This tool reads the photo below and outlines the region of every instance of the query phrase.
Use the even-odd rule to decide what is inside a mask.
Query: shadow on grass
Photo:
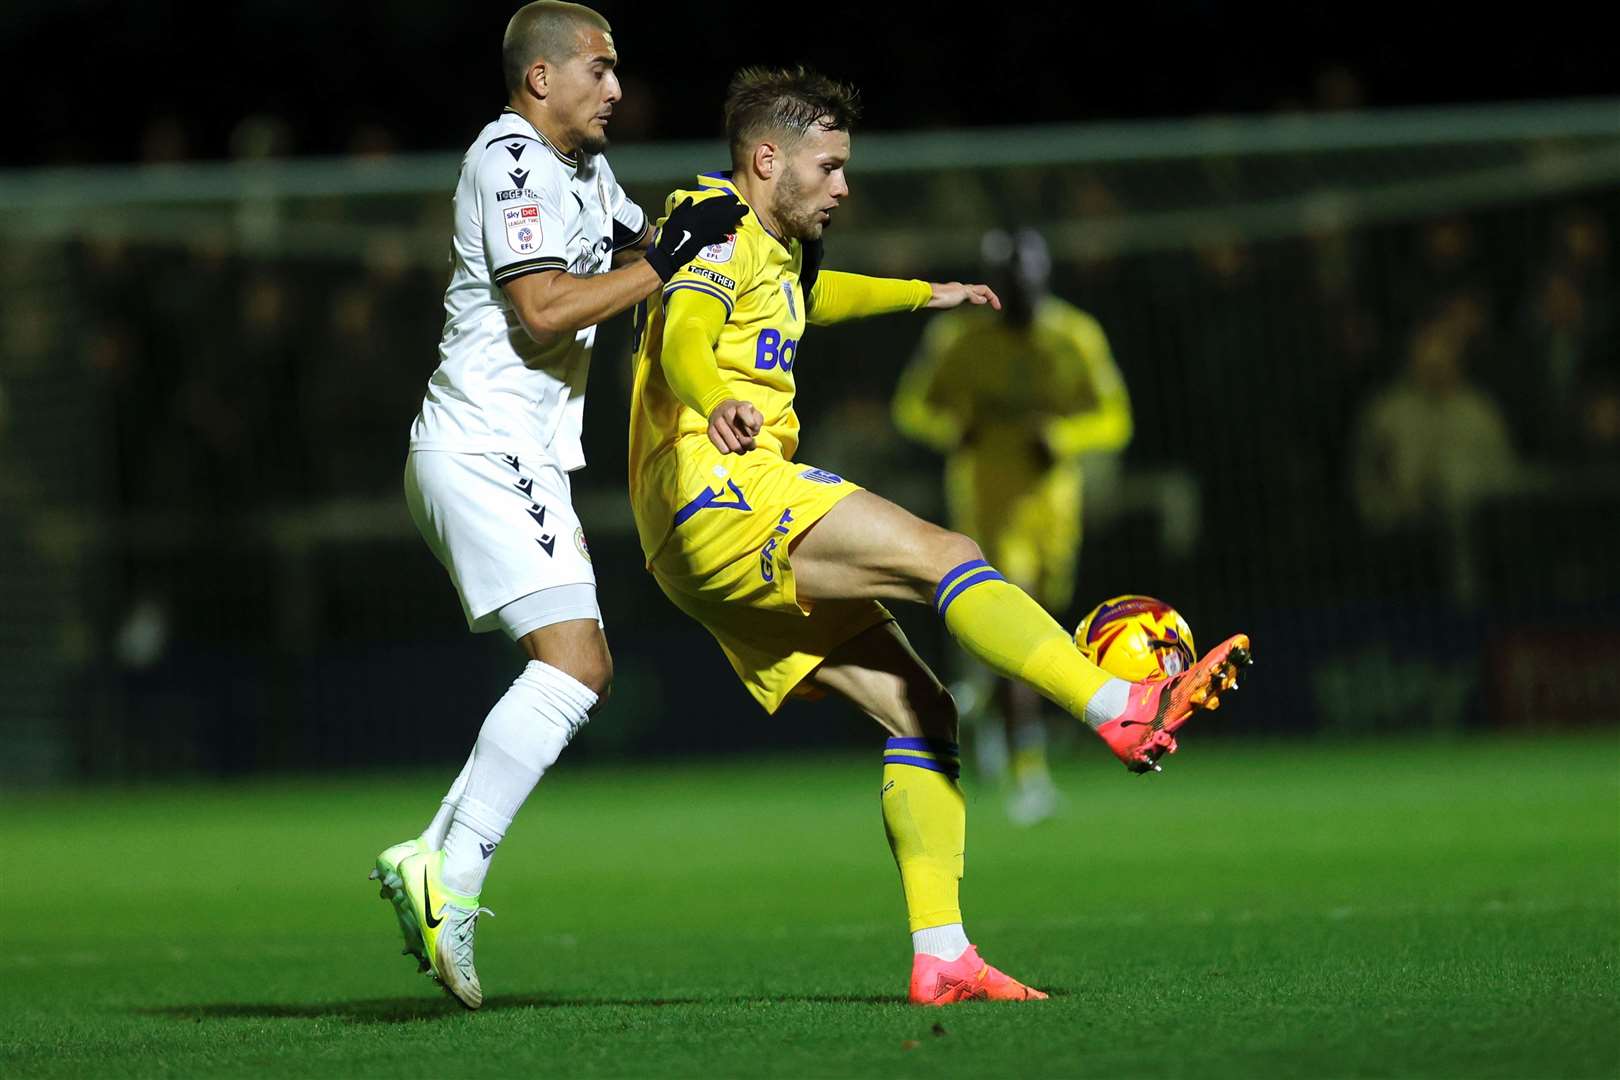
[[[316,1003],[218,1003],[138,1009],[137,1014],[193,1022],[226,1019],[338,1019],[357,1024],[396,1024],[438,1019],[466,1012],[448,998],[409,997]],[[812,1004],[904,1005],[904,998],[896,996],[828,995],[790,995],[769,998],[753,996],[713,997],[626,998],[571,997],[538,995],[493,997],[485,1001],[480,1013],[524,1009],[652,1008],[689,1005],[710,1006]],[[1069,996],[1068,991],[1057,989],[1050,991],[1054,999]]]

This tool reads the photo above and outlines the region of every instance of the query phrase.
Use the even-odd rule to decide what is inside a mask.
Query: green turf
[[[439,795],[436,779],[343,778],[3,798],[7,858],[0,865],[0,1076],[316,1075],[787,1076],[1614,1076],[1620,1073],[1620,741],[1604,739],[1317,746],[1189,745],[1162,777],[1132,778],[1098,752],[1060,772],[1072,802],[1066,819],[1024,832],[1006,825],[994,791],[971,788],[966,925],[991,962],[1053,993],[1050,1002],[920,1010],[902,1003],[909,960],[901,897],[878,817],[876,757],[559,771],[544,786],[501,851],[484,898],[499,916],[480,925],[479,961],[489,1004],[466,1015],[399,956],[391,914],[363,877],[376,850],[420,827]]]

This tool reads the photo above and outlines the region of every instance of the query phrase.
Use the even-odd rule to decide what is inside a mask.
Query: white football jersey
[[[509,108],[482,130],[466,153],[454,199],[452,274],[445,298],[446,318],[436,367],[411,433],[410,448],[471,453],[542,454],[568,472],[584,466],[580,435],[594,325],[546,346],[536,343],[521,323],[501,286],[525,274],[552,269],[584,276],[609,270],[614,252],[640,242],[650,225],[643,211],[627,198],[604,158],[587,154],[563,155],[521,115]]]

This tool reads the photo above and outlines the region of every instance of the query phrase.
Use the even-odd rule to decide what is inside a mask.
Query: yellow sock
[[[981,559],[958,565],[941,580],[933,601],[951,633],[966,650],[1003,676],[1019,679],[1076,717],[1084,719],[1087,702],[1113,678],[1086,659],[1075,646],[1073,638],[1029,595],[1008,581]]]
[[[959,904],[959,884],[963,871],[965,843],[965,800],[957,779],[960,770],[957,744],[941,740],[914,738],[890,738],[885,745],[881,806],[887,836],[902,878],[911,931],[963,922]]]

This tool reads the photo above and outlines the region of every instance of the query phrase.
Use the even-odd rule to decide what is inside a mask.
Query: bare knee
[[[604,648],[598,655],[584,661],[576,660],[570,666],[560,668],[596,695],[597,701],[592,711],[600,708],[611,694],[613,674],[613,665],[611,654]]]
[[[595,709],[600,708],[610,694],[614,671],[612,657],[599,628],[593,623],[587,628],[576,623],[543,628],[524,637],[520,643],[529,657],[559,670],[582,685],[598,698]]]
[[[936,589],[947,574],[966,563],[983,560],[983,554],[978,544],[968,536],[929,523],[914,543],[905,546],[894,553],[900,558],[895,567],[907,593],[906,598],[922,603],[931,603],[935,598]]]
[[[971,537],[942,528],[930,547],[928,582],[931,590],[947,574],[966,563],[984,561],[984,556],[980,547]]]

